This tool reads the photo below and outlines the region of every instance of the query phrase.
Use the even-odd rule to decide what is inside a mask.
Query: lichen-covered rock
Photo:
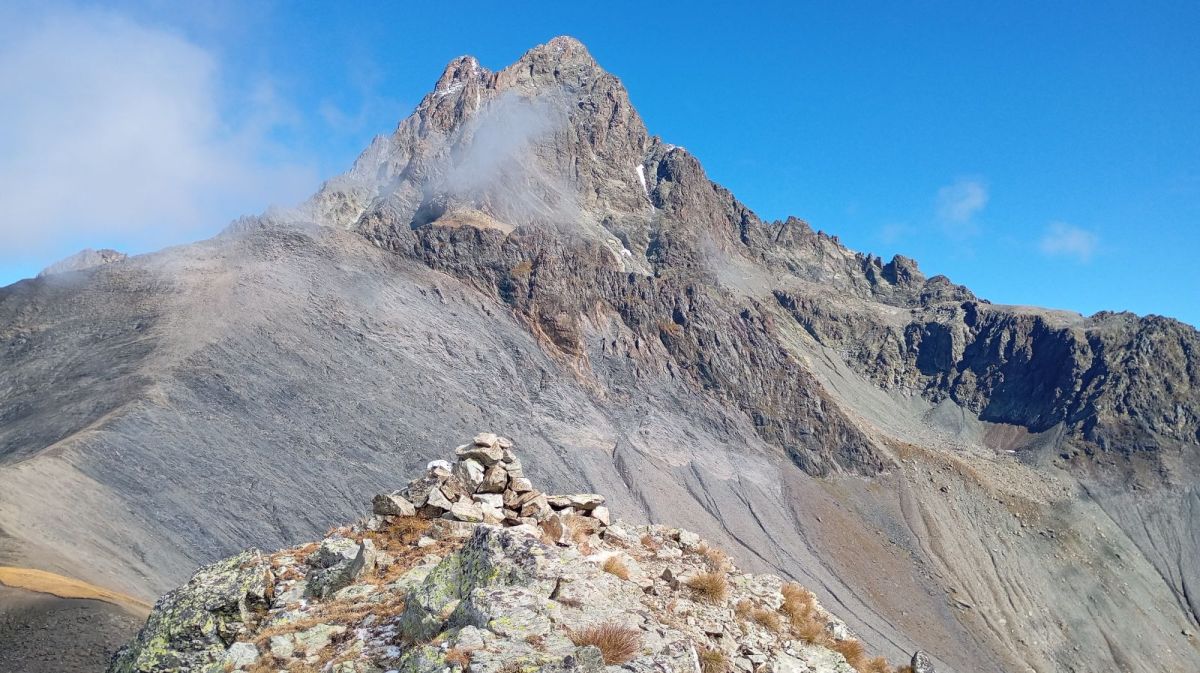
[[[455,607],[475,589],[519,584],[535,592],[549,596],[554,586],[554,580],[539,564],[545,553],[535,540],[496,528],[480,525],[460,550],[442,560],[429,574],[422,583],[409,592],[401,628],[406,638],[418,643],[430,637],[447,623]]]
[[[132,643],[120,651],[109,668],[109,673],[155,673],[167,671],[199,671],[216,673],[222,670],[227,649],[238,636],[255,627],[262,616],[270,607],[274,583],[270,565],[262,554],[256,550],[246,552],[202,568],[183,586],[170,592],[159,599],[146,624]]]
[[[349,539],[337,537],[324,540],[318,548],[305,560],[310,569],[306,577],[308,595],[324,598],[347,586],[363,573],[374,567],[376,555],[374,547],[370,539],[359,542]]]

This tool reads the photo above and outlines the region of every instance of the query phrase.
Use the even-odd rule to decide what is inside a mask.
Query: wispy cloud
[[[1047,227],[1039,243],[1039,248],[1042,254],[1053,257],[1067,257],[1072,258],[1081,263],[1089,262],[1097,250],[1099,239],[1095,233],[1086,229],[1063,222],[1051,222]]]
[[[989,198],[988,186],[982,180],[961,178],[951,184],[941,187],[936,194],[935,204],[937,217],[947,232],[968,235],[976,233],[978,228],[975,218],[987,205]]]
[[[90,244],[132,239],[153,247],[211,233],[236,214],[260,211],[273,201],[287,202],[301,199],[318,182],[315,170],[305,163],[280,158],[281,151],[270,142],[271,132],[288,118],[286,107],[266,85],[235,101],[221,84],[221,64],[213,54],[175,33],[141,24],[115,12],[61,8],[40,12],[0,11],[0,82],[0,91],[7,92],[0,114],[0,226],[0,257],[44,254],[72,240]],[[252,115],[230,115],[226,111],[238,107],[255,110]]]

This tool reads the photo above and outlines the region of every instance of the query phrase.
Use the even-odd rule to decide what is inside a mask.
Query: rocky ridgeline
[[[199,569],[188,583],[162,597],[134,641],[116,654],[109,673],[158,673],[190,671],[205,673],[478,673],[664,671],[695,673],[893,673],[883,659],[868,659],[843,622],[826,612],[809,592],[773,576],[741,573],[727,556],[688,531],[657,525],[631,526],[610,520],[602,495],[549,495],[534,489],[507,439],[486,432],[458,449],[456,462],[433,461],[425,475],[399,491],[375,496],[372,516],[359,524],[333,530],[324,540],[268,554],[252,550]],[[919,652],[906,670],[931,673],[934,668]]]

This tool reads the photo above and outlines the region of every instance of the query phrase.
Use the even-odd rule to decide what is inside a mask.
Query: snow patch
[[[638,177],[640,183],[644,191],[648,197],[649,196],[645,174],[644,167],[640,164],[636,166],[636,170]]]

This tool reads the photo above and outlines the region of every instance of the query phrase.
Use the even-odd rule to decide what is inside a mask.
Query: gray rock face
[[[1109,670],[1114,653],[1130,671],[1198,670],[1200,654],[1179,632],[1196,624],[1199,568],[1197,332],[1174,321],[1104,313],[1090,318],[990,304],[943,277],[926,278],[912,260],[858,254],[797,218],[766,223],[711,180],[689,152],[648,135],[619,80],[602,70],[577,42],[560,38],[494,73],[468,57],[454,61],[415,112],[306,204],[304,222],[248,217],[219,238],[95,268],[78,284],[67,278],[24,281],[0,290],[0,548],[7,564],[66,564],[83,578],[145,596],[176,584],[201,564],[253,544],[284,546],[357,514],[360,494],[391,493],[394,479],[444,455],[442,440],[489,426],[519,439],[531,470],[508,460],[504,438],[482,438],[476,492],[445,468],[400,493],[422,514],[478,508],[506,470],[499,514],[531,526],[565,517],[528,479],[561,493],[604,492],[610,506],[657,521],[686,522],[749,562],[797,576],[844,606],[847,623],[896,658],[921,646],[947,671]],[[69,513],[54,494],[72,489]]]

